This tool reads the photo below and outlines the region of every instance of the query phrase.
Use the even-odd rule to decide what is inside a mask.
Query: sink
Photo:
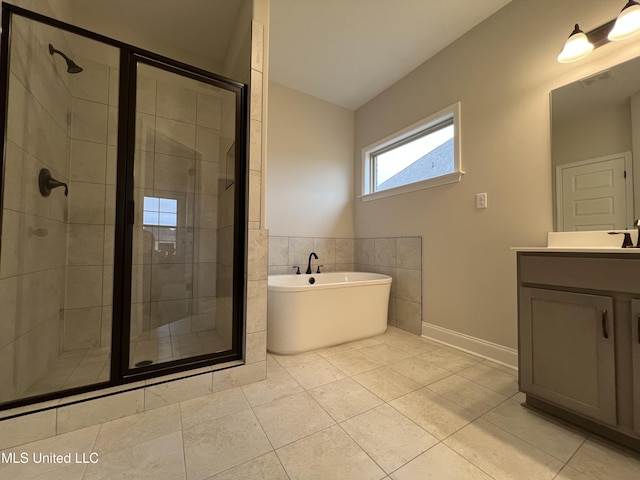
[[[548,232],[547,243],[547,248],[567,248],[604,249],[621,248],[623,241],[623,235],[609,235],[607,231],[579,231],[577,232]],[[633,245],[637,245],[637,238],[638,234],[636,230],[614,230],[617,232],[627,232],[631,234]]]

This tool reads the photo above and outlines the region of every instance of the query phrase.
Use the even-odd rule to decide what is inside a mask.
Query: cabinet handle
[[[640,343],[640,314],[638,314],[637,321],[637,329],[638,339],[638,343]]]
[[[603,335],[605,339],[609,339],[607,324],[607,317],[608,313],[607,310],[603,310],[602,313],[602,325]]]

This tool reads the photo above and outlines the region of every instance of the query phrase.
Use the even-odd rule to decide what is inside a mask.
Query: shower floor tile
[[[99,347],[62,352],[56,361],[50,365],[49,370],[25,390],[23,396],[39,395],[100,382],[108,381],[110,377],[110,353],[111,349],[108,345]],[[167,336],[156,338],[135,341],[130,344],[130,365],[134,367],[137,363],[150,361],[154,363],[168,362],[185,358],[226,350],[231,347],[219,335],[216,330],[209,330],[172,335],[167,325]]]
[[[326,350],[291,357],[267,355],[267,380],[152,410],[41,441],[21,445],[6,451],[22,452],[67,450],[99,453],[99,464],[72,466],[0,464],[0,478],[62,478],[97,479],[125,478],[241,480],[258,478],[347,479],[439,480],[562,479],[600,480],[640,478],[640,455],[521,407],[524,395],[513,392],[514,371],[474,356],[431,343],[392,328],[372,342],[360,341],[330,352]],[[369,349],[390,365],[360,373],[348,373],[331,364],[332,357],[386,344],[388,348]],[[88,351],[64,354],[56,364],[55,376],[63,384],[84,372],[104,352]],[[200,341],[211,338],[210,331],[195,335]],[[404,349],[402,356],[396,354],[401,344]]]

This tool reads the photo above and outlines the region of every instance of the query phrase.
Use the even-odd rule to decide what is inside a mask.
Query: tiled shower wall
[[[40,404],[0,412],[1,417],[21,416],[0,421],[0,448],[5,448],[67,432],[88,426],[203,395],[262,380],[266,377],[266,328],[268,231],[263,228],[264,216],[262,181],[264,118],[266,103],[266,76],[268,45],[268,2],[261,0],[253,0],[244,3],[245,16],[237,28],[249,30],[239,35],[242,46],[250,45],[251,63],[251,80],[250,117],[250,171],[247,280],[246,347],[245,364],[222,366],[234,368],[207,368],[185,372],[185,379],[175,375],[143,381],[112,389],[109,395],[102,398],[92,398],[96,392],[70,397],[54,408],[27,415],[22,414],[44,407]],[[3,376],[10,369],[4,368],[0,373],[0,380],[3,387],[11,382]],[[5,367],[12,365],[6,362],[0,348],[0,359]],[[5,338],[5,330],[0,330],[0,340]],[[8,241],[3,237],[3,246]],[[1,305],[12,305],[10,301]],[[252,17],[259,20],[251,22]]]
[[[314,252],[320,257],[313,261],[313,273],[317,271],[317,265],[323,265],[320,271],[361,271],[387,274],[393,278],[389,303],[388,324],[420,335],[422,319],[422,237],[366,238],[323,238],[270,236],[269,241],[269,275],[295,273],[298,265],[302,274],[307,269],[309,253]]]
[[[55,190],[50,197],[44,198],[38,190],[38,176],[41,168],[48,168],[54,177],[66,182],[69,156],[69,139],[67,133],[67,115],[71,105],[68,78],[60,77],[46,48],[44,28],[38,25],[32,29],[25,21],[15,21],[12,28],[12,69],[10,73],[9,115],[16,121],[10,123],[7,132],[8,142],[6,151],[5,182],[2,234],[2,259],[0,271],[0,366],[0,401],[18,396],[46,371],[47,366],[57,359],[61,348],[64,296],[67,230],[67,199],[61,189]],[[63,45],[63,37],[59,35],[49,40]]]
[[[71,92],[69,185],[66,296],[64,315],[64,333],[63,350],[68,351],[110,345],[111,341],[111,324],[115,211],[116,148],[117,126],[115,113],[118,97],[117,82],[110,82],[110,76],[117,78],[117,69],[78,56],[77,61],[84,69],[80,76],[70,76]],[[107,371],[100,380],[108,379]]]
[[[160,337],[158,329],[170,325],[172,333],[189,333],[214,329],[216,325],[216,274],[219,174],[221,101],[215,91],[195,91],[191,82],[181,85],[164,81],[161,77],[155,78],[159,71],[146,71],[139,78],[137,114],[137,134],[135,179],[136,217],[142,218],[144,197],[177,199],[176,249],[171,255],[163,256],[154,251],[153,241],[161,236],[161,227],[143,227],[139,220],[134,228],[132,304],[132,341]]]

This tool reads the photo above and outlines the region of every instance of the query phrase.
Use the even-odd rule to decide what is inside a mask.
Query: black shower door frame
[[[0,168],[0,242],[2,242],[2,212],[4,197],[4,176],[6,156],[9,72],[11,32],[11,18],[15,15],[118,48],[120,52],[117,147],[117,179],[116,183],[114,265],[111,358],[110,380],[35,396],[23,398],[0,405],[0,410],[4,410],[117,386],[151,378],[188,371],[226,362],[243,361],[245,344],[244,333],[246,310],[247,239],[248,233],[248,140],[247,130],[249,85],[231,79],[127,44],[82,28],[3,2],[2,7],[2,31],[0,39],[0,126],[2,133],[2,156]],[[234,200],[232,308],[233,316],[231,349],[223,351],[135,368],[129,366],[131,314],[132,258],[134,214],[134,160],[136,133],[137,63],[142,63],[232,92],[235,96],[235,196]]]

